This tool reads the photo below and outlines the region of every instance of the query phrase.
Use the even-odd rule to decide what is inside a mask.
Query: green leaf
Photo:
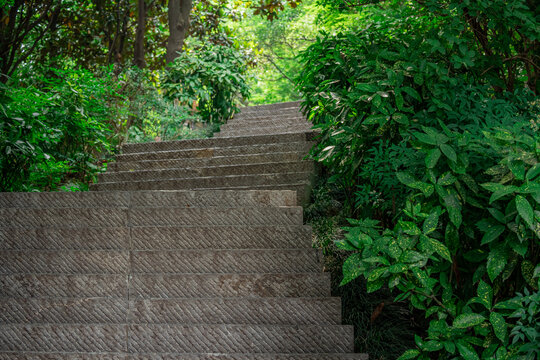
[[[398,222],[402,230],[407,234],[415,236],[415,235],[419,235],[422,233],[415,223],[412,222],[399,220]]]
[[[506,265],[507,261],[507,254],[504,250],[502,246],[498,246],[491,250],[488,256],[487,265],[487,269],[488,275],[491,281],[494,281],[500,274],[504,269]]]
[[[451,262],[452,262],[450,252],[446,246],[437,240],[436,240],[432,238],[428,238],[428,240],[429,246],[443,258]]]
[[[414,89],[410,87],[405,86],[401,88],[401,90],[413,98],[418,101],[421,101],[421,98],[419,93]]]
[[[453,327],[462,329],[472,327],[478,325],[482,323],[486,320],[484,316],[479,314],[471,313],[467,313],[469,314],[462,314],[456,317],[453,323]]]
[[[450,172],[447,172],[444,174],[438,179],[437,184],[443,186],[447,186],[452,184],[457,180],[455,176]]]
[[[463,358],[465,360],[479,360],[478,354],[476,352],[471,344],[461,339],[457,341],[456,346],[457,347],[459,352]]]
[[[433,210],[429,215],[424,222],[423,227],[423,233],[426,235],[431,233],[437,229],[440,212],[437,210]]]
[[[540,163],[537,163],[528,170],[526,174],[526,179],[528,180],[532,180],[538,176],[539,174],[540,176]]]
[[[387,268],[375,268],[377,269],[373,269],[368,275],[367,280],[372,282],[378,279],[384,274],[387,272]]]
[[[423,195],[427,197],[431,195],[433,193],[434,189],[433,185],[428,184],[417,180],[410,174],[406,172],[397,172],[396,175],[399,181],[403,183],[405,185],[412,188],[422,191]]]
[[[434,148],[428,152],[426,157],[425,160],[426,167],[431,169],[435,167],[441,155],[441,151],[437,148]]]
[[[358,276],[362,275],[365,270],[362,260],[361,254],[357,253],[348,257],[345,261],[343,265],[343,273],[344,277],[340,285],[342,286],[357,278]]]
[[[410,349],[406,351],[396,360],[406,360],[413,359],[417,358],[420,354],[420,351],[416,349]]]
[[[529,227],[533,230],[535,229],[534,222],[534,212],[532,207],[528,201],[523,196],[519,195],[517,195],[515,200],[516,202],[516,207],[520,216],[522,217]]]
[[[492,306],[493,293],[493,289],[488,284],[481,280],[480,280],[477,291],[477,294],[481,302],[486,308],[486,309],[490,310]]]
[[[505,226],[504,225],[496,224],[492,224],[487,230],[484,235],[481,242],[481,246],[489,243],[493,241],[499,237],[505,230]]]
[[[445,190],[443,193],[443,198],[445,206],[448,211],[449,217],[451,222],[458,228],[459,228],[462,222],[462,217],[461,212],[462,208],[456,192],[453,189],[445,188]]]
[[[424,133],[416,132],[411,133],[421,142],[426,144],[433,145],[438,145],[437,140],[436,138]]]
[[[494,332],[496,337],[504,343],[507,335],[507,325],[502,315],[496,312],[491,312],[490,315],[490,322],[493,327]]]
[[[441,144],[440,147],[441,150],[447,158],[454,162],[457,162],[457,155],[453,147],[447,144]]]

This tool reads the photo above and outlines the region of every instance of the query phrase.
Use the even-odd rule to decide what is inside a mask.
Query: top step
[[[266,111],[271,110],[276,111],[293,108],[299,109],[300,105],[300,101],[296,101],[294,102],[286,102],[270,104],[254,106],[250,106],[246,107],[240,109],[240,113],[249,113],[261,111]]]
[[[308,141],[312,140],[315,136],[315,132],[309,131],[301,132],[284,134],[260,135],[255,135],[231,137],[224,137],[204,139],[194,139],[158,142],[154,142],[131,144],[126,144],[122,146],[122,154],[164,151],[169,151],[189,149],[197,149],[217,147],[226,147],[262,144],[285,143]]]

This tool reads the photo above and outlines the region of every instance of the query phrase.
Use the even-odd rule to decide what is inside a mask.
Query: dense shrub
[[[507,358],[538,355],[538,316],[528,312],[538,310],[538,259],[540,248],[540,145],[536,72],[533,65],[537,59],[527,46],[537,47],[539,22],[525,1],[483,2],[428,1],[416,4],[387,3],[383,12],[367,6],[365,12],[373,11],[372,27],[335,34],[323,34],[302,56],[305,68],[300,76],[300,86],[305,98],[303,105],[315,125],[321,129],[321,141],[311,155],[328,166],[333,175],[330,180],[342,187],[349,213],[364,220],[351,220],[345,239],[337,244],[343,249],[354,251],[344,264],[344,283],[363,275],[369,292],[385,287],[393,289],[399,302],[406,300],[426,316],[427,330],[416,338],[417,348],[407,351],[402,358]]]
[[[109,78],[105,76],[98,78],[88,71],[71,69],[67,70],[49,69],[49,75],[37,79],[32,83],[18,84],[16,79],[9,85],[3,85],[0,92],[0,190],[7,191],[53,190],[57,188],[61,182],[73,178],[86,183],[100,170],[99,160],[111,150],[112,142],[112,125],[108,122],[111,118],[109,102],[117,96]]]
[[[239,100],[249,97],[249,91],[245,75],[247,68],[246,61],[241,51],[231,47],[206,43],[197,47],[192,51],[184,51],[167,69],[165,79],[162,86],[169,98],[173,99],[184,106],[197,108],[198,112],[204,121],[211,123],[222,123],[231,117],[238,110],[237,105]]]

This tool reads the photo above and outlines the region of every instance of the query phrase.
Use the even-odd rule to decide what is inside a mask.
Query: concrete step
[[[113,275],[105,274],[66,275],[62,274],[11,274],[9,275],[0,275],[0,292],[2,298],[15,298],[19,299],[32,298],[99,298],[108,297],[123,298],[127,296],[128,288],[128,280],[127,275],[117,274]]]
[[[0,227],[36,228],[49,227],[75,228],[84,227],[104,227],[141,226],[176,226],[211,225],[215,226],[232,225],[302,225],[302,207],[280,207],[212,208],[134,207],[129,210],[120,208],[95,208],[87,209],[83,208],[63,209],[28,209],[6,208],[0,209]]]
[[[0,250],[0,274],[127,274],[129,271],[129,253],[126,251],[105,251],[101,250],[95,251],[88,251],[72,250],[68,251],[48,250]]]
[[[254,136],[262,133],[281,134],[283,135],[295,133],[301,133],[306,131],[306,129],[309,129],[309,124],[307,128],[303,126],[298,125],[294,125],[290,126],[274,127],[260,128],[250,128],[234,130],[228,130],[214,134],[215,137],[237,137]]]
[[[250,126],[270,124],[277,124],[302,123],[309,123],[309,121],[299,113],[291,113],[284,116],[277,116],[273,115],[267,116],[264,115],[260,116],[252,116],[236,117],[230,120],[225,124],[220,127],[223,128],[224,126],[239,125]]]
[[[299,172],[310,172],[314,171],[314,164],[310,161],[298,161],[294,162],[273,163],[253,164],[233,165],[208,167],[179,168],[174,169],[146,170],[104,173],[99,175],[99,183],[119,182],[158,180],[185,178],[216,177],[236,175],[263,174],[283,173],[292,171]]]
[[[214,226],[204,227],[200,226],[184,227],[141,227],[133,228],[131,234],[132,247],[139,250],[182,249],[279,249],[283,248],[298,249],[311,247],[311,228],[307,226],[261,226]]]
[[[314,137],[309,133],[299,134],[290,134],[285,136],[275,135],[263,135],[240,137],[233,139],[219,139],[215,138],[203,139],[197,139],[170,141],[156,142],[125,144],[122,147],[122,154],[152,152],[171,151],[191,149],[204,149],[220,147],[251,146],[267,144],[279,144],[297,142],[309,141]]]
[[[115,298],[29,298],[22,299],[18,298],[0,298],[0,323],[5,324],[38,324],[42,323],[55,324],[69,323],[88,324],[120,324],[125,323],[129,313],[128,308],[128,303],[125,299]]]
[[[100,192],[71,192],[13,193],[0,193],[0,208],[90,208],[111,207],[118,207],[122,208],[131,206],[136,207],[152,206],[197,207],[236,207],[259,206],[295,206],[295,194],[291,191],[264,191],[252,190],[240,192],[236,191],[232,192],[224,190],[196,191],[188,190],[170,191],[148,191],[126,192],[122,191]]]
[[[114,354],[78,353],[35,353],[30,352],[22,353],[6,352],[0,353],[0,360],[104,360],[368,360],[369,356],[366,354],[342,353],[324,354],[305,354],[300,353],[276,354],[237,354],[203,353],[198,354],[158,353],[147,353],[142,355],[118,353]]]
[[[270,190],[279,190],[284,189],[296,191],[297,197],[297,204],[304,205],[308,203],[310,199],[311,189],[311,180],[306,180],[294,183],[278,184],[263,185],[251,186],[230,186],[226,189],[233,190],[239,190],[244,191],[248,189]]]
[[[253,324],[276,325],[306,325],[310,324],[325,325],[341,325],[341,302],[339,298],[208,298],[140,300],[130,301],[129,323],[154,324],[160,323],[179,324]]]
[[[341,325],[341,303],[340,298],[207,298],[134,300],[128,301],[124,299],[106,298],[66,299],[12,299],[0,298],[0,323],[7,324],[25,323],[30,324],[121,324],[125,323],[138,324],[248,324],[275,325]]]
[[[306,156],[307,150],[307,146],[305,146],[306,152],[295,151],[285,152],[277,152],[256,154],[229,156],[217,156],[206,158],[185,158],[162,160],[146,160],[130,162],[126,161],[110,163],[107,166],[107,172],[124,171],[151,170],[178,168],[207,167],[252,164],[258,164],[282,162],[294,162],[302,160]]]
[[[130,299],[141,298],[147,299],[162,298],[224,297],[330,297],[330,274],[326,273],[286,274],[235,274],[205,274],[145,275],[139,274],[133,275],[130,284]]]
[[[306,226],[203,226],[195,224],[184,227],[135,227],[130,229],[126,227],[96,228],[38,228],[31,229],[11,228],[0,228],[0,249],[5,250],[122,250],[131,248],[135,250],[196,249],[258,249],[311,248],[311,228]]]
[[[283,111],[288,108],[299,108],[301,102],[299,101],[295,101],[291,102],[283,102],[279,103],[269,104],[250,106],[240,108],[239,114],[240,113],[256,112],[260,111],[269,110],[276,111],[274,110],[279,110],[279,112]]]
[[[197,149],[188,149],[133,153],[122,154],[117,156],[116,162],[128,162],[148,160],[183,159],[189,158],[206,159],[215,157],[232,156],[236,156],[273,153],[274,152],[295,152],[305,154],[309,151],[314,144],[313,142],[299,141],[287,143],[276,143],[222,147],[213,147]]]
[[[323,269],[319,261],[318,251],[314,249],[295,249],[273,250],[264,249],[234,250],[198,250],[154,251],[134,251],[130,253],[132,273],[159,273],[163,274],[174,273],[282,273],[300,273],[319,272]]]
[[[0,342],[3,352],[15,351],[32,352],[69,352],[118,353],[126,351],[132,353],[278,353],[298,352],[307,353],[331,353],[352,351],[353,343],[353,326],[327,325],[308,325],[302,326],[280,325],[82,325],[75,324],[63,325],[54,325],[0,325]]]
[[[129,327],[130,336],[130,350],[137,353],[158,352],[188,353],[192,352],[223,353],[282,353],[293,352],[316,353],[329,353],[353,351],[353,327],[337,325],[306,325],[302,326],[270,325],[160,325],[133,325]]]
[[[192,189],[228,189],[242,187],[249,189],[262,189],[262,186],[267,187],[270,185],[291,184],[309,181],[313,175],[311,172],[289,172],[285,173],[265,174],[243,175],[236,175],[217,177],[183,178],[163,180],[157,180],[103,183],[91,184],[91,190],[97,191],[126,190],[169,190]]]
[[[220,131],[220,134],[237,133],[245,132],[246,134],[257,133],[279,133],[280,130],[286,132],[299,131],[297,132],[311,131],[312,124],[306,122],[302,123],[298,122],[299,123],[292,123],[278,124],[266,123],[258,125],[252,126],[246,126],[242,124],[232,124],[229,126],[223,126]]]

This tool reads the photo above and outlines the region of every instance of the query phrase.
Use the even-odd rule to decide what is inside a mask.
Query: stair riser
[[[131,271],[133,273],[236,273],[300,273],[317,272],[321,270],[316,250],[229,250],[139,251],[34,251],[0,251],[0,274],[126,274]]]
[[[306,155],[306,153],[300,152],[285,152],[281,153],[276,153],[249,155],[243,155],[227,157],[198,158],[186,159],[164,160],[150,160],[135,162],[117,162],[108,164],[107,168],[107,172],[124,171],[151,170],[178,168],[208,167],[219,166],[231,166],[249,164],[257,164],[281,162],[293,162],[302,160]]]
[[[300,116],[293,114],[289,116],[285,117],[264,117],[234,118],[230,120],[225,124],[220,127],[220,129],[231,126],[240,126],[249,127],[258,126],[277,125],[281,125],[283,126],[291,124],[302,124],[309,123],[305,117]]]
[[[252,226],[238,226],[212,227],[191,226],[189,227],[137,227],[130,230],[126,228],[91,228],[69,229],[65,228],[53,229],[20,229],[8,228],[0,229],[0,249],[7,250],[120,250],[131,248],[137,250],[186,249],[252,249],[307,248],[311,247],[311,228],[303,226],[291,226],[287,227],[279,226],[260,227]]]
[[[319,297],[330,296],[330,279],[328,274],[316,274],[228,274],[212,275],[208,274],[198,275],[134,275],[131,284],[131,291],[130,298],[182,298],[205,297]]]
[[[110,355],[96,354],[66,353],[54,353],[50,354],[36,353],[0,353],[0,360],[368,360],[368,354],[299,354],[295,353],[291,354],[218,354],[214,353],[206,354],[147,354],[142,355],[132,354],[118,354]]]
[[[117,156],[117,162],[127,162],[147,160],[186,159],[184,158],[207,159],[215,157],[252,155],[253,154],[266,154],[274,152],[294,152],[307,153],[314,144],[311,142],[293,142],[285,144],[281,143],[264,144],[266,145],[211,148],[171,151],[155,152],[130,153]]]
[[[240,108],[239,113],[246,113],[262,111],[269,110],[278,110],[282,111],[287,108],[299,108],[300,106],[300,101],[294,101],[292,102],[286,102],[270,104],[261,105],[253,106],[249,106]]]
[[[309,125],[300,125],[298,126],[282,126],[259,128],[256,127],[252,128],[246,128],[228,129],[222,132],[218,133],[220,137],[231,137],[250,136],[265,133],[283,134],[290,133],[299,133],[311,130],[310,129]]]
[[[103,208],[99,209],[0,209],[0,227],[40,228],[45,227],[89,227],[154,226],[190,226],[194,224],[219,226],[224,225],[302,225],[302,213],[301,208],[294,207],[282,208],[261,208],[150,208],[114,209]]]
[[[248,164],[235,166],[207,167],[179,169],[162,170],[154,171],[136,171],[119,173],[117,172],[99,174],[99,181],[104,183],[111,182],[136,181],[188,178],[211,177],[238,175],[252,175],[261,174],[282,173],[290,171],[303,172],[312,172],[314,167],[312,162],[304,161],[305,162],[285,163],[253,164]]]
[[[341,321],[341,304],[338,298],[254,298],[176,299],[148,300],[129,301],[122,299],[102,299],[0,299],[0,323],[7,324],[25,323],[30,324],[125,324],[126,320],[132,324],[243,324],[280,325],[339,325]]]
[[[105,204],[109,207],[142,207],[149,206],[212,207],[220,206],[225,207],[266,206],[294,206],[295,197],[293,191],[253,191],[243,192],[217,191],[171,191],[163,192],[143,191],[141,192],[63,192],[21,193],[0,193],[0,208],[94,208],[101,207]]]
[[[202,149],[220,147],[253,146],[268,144],[299,142],[309,140],[306,134],[290,134],[285,136],[277,135],[265,135],[253,136],[231,139],[220,139],[214,138],[177,141],[156,142],[133,144],[127,144],[123,145],[122,150],[123,154],[147,152],[168,151],[173,151],[191,149]]]
[[[184,299],[142,300],[130,302],[130,322],[135,323],[203,324],[247,324],[282,325],[307,325],[311,324],[326,325],[341,325],[341,304],[338,298],[269,298],[265,299],[249,298],[238,299],[234,298],[225,298],[223,299]]]
[[[69,352],[121,352],[150,353],[154,352],[193,353],[282,353],[293,352],[330,353],[351,351],[353,336],[352,327],[338,326],[320,326],[314,325],[298,327],[287,326],[237,325],[195,325],[191,326],[137,325],[41,325],[25,326],[3,325],[0,329],[0,343],[4,351]]]

